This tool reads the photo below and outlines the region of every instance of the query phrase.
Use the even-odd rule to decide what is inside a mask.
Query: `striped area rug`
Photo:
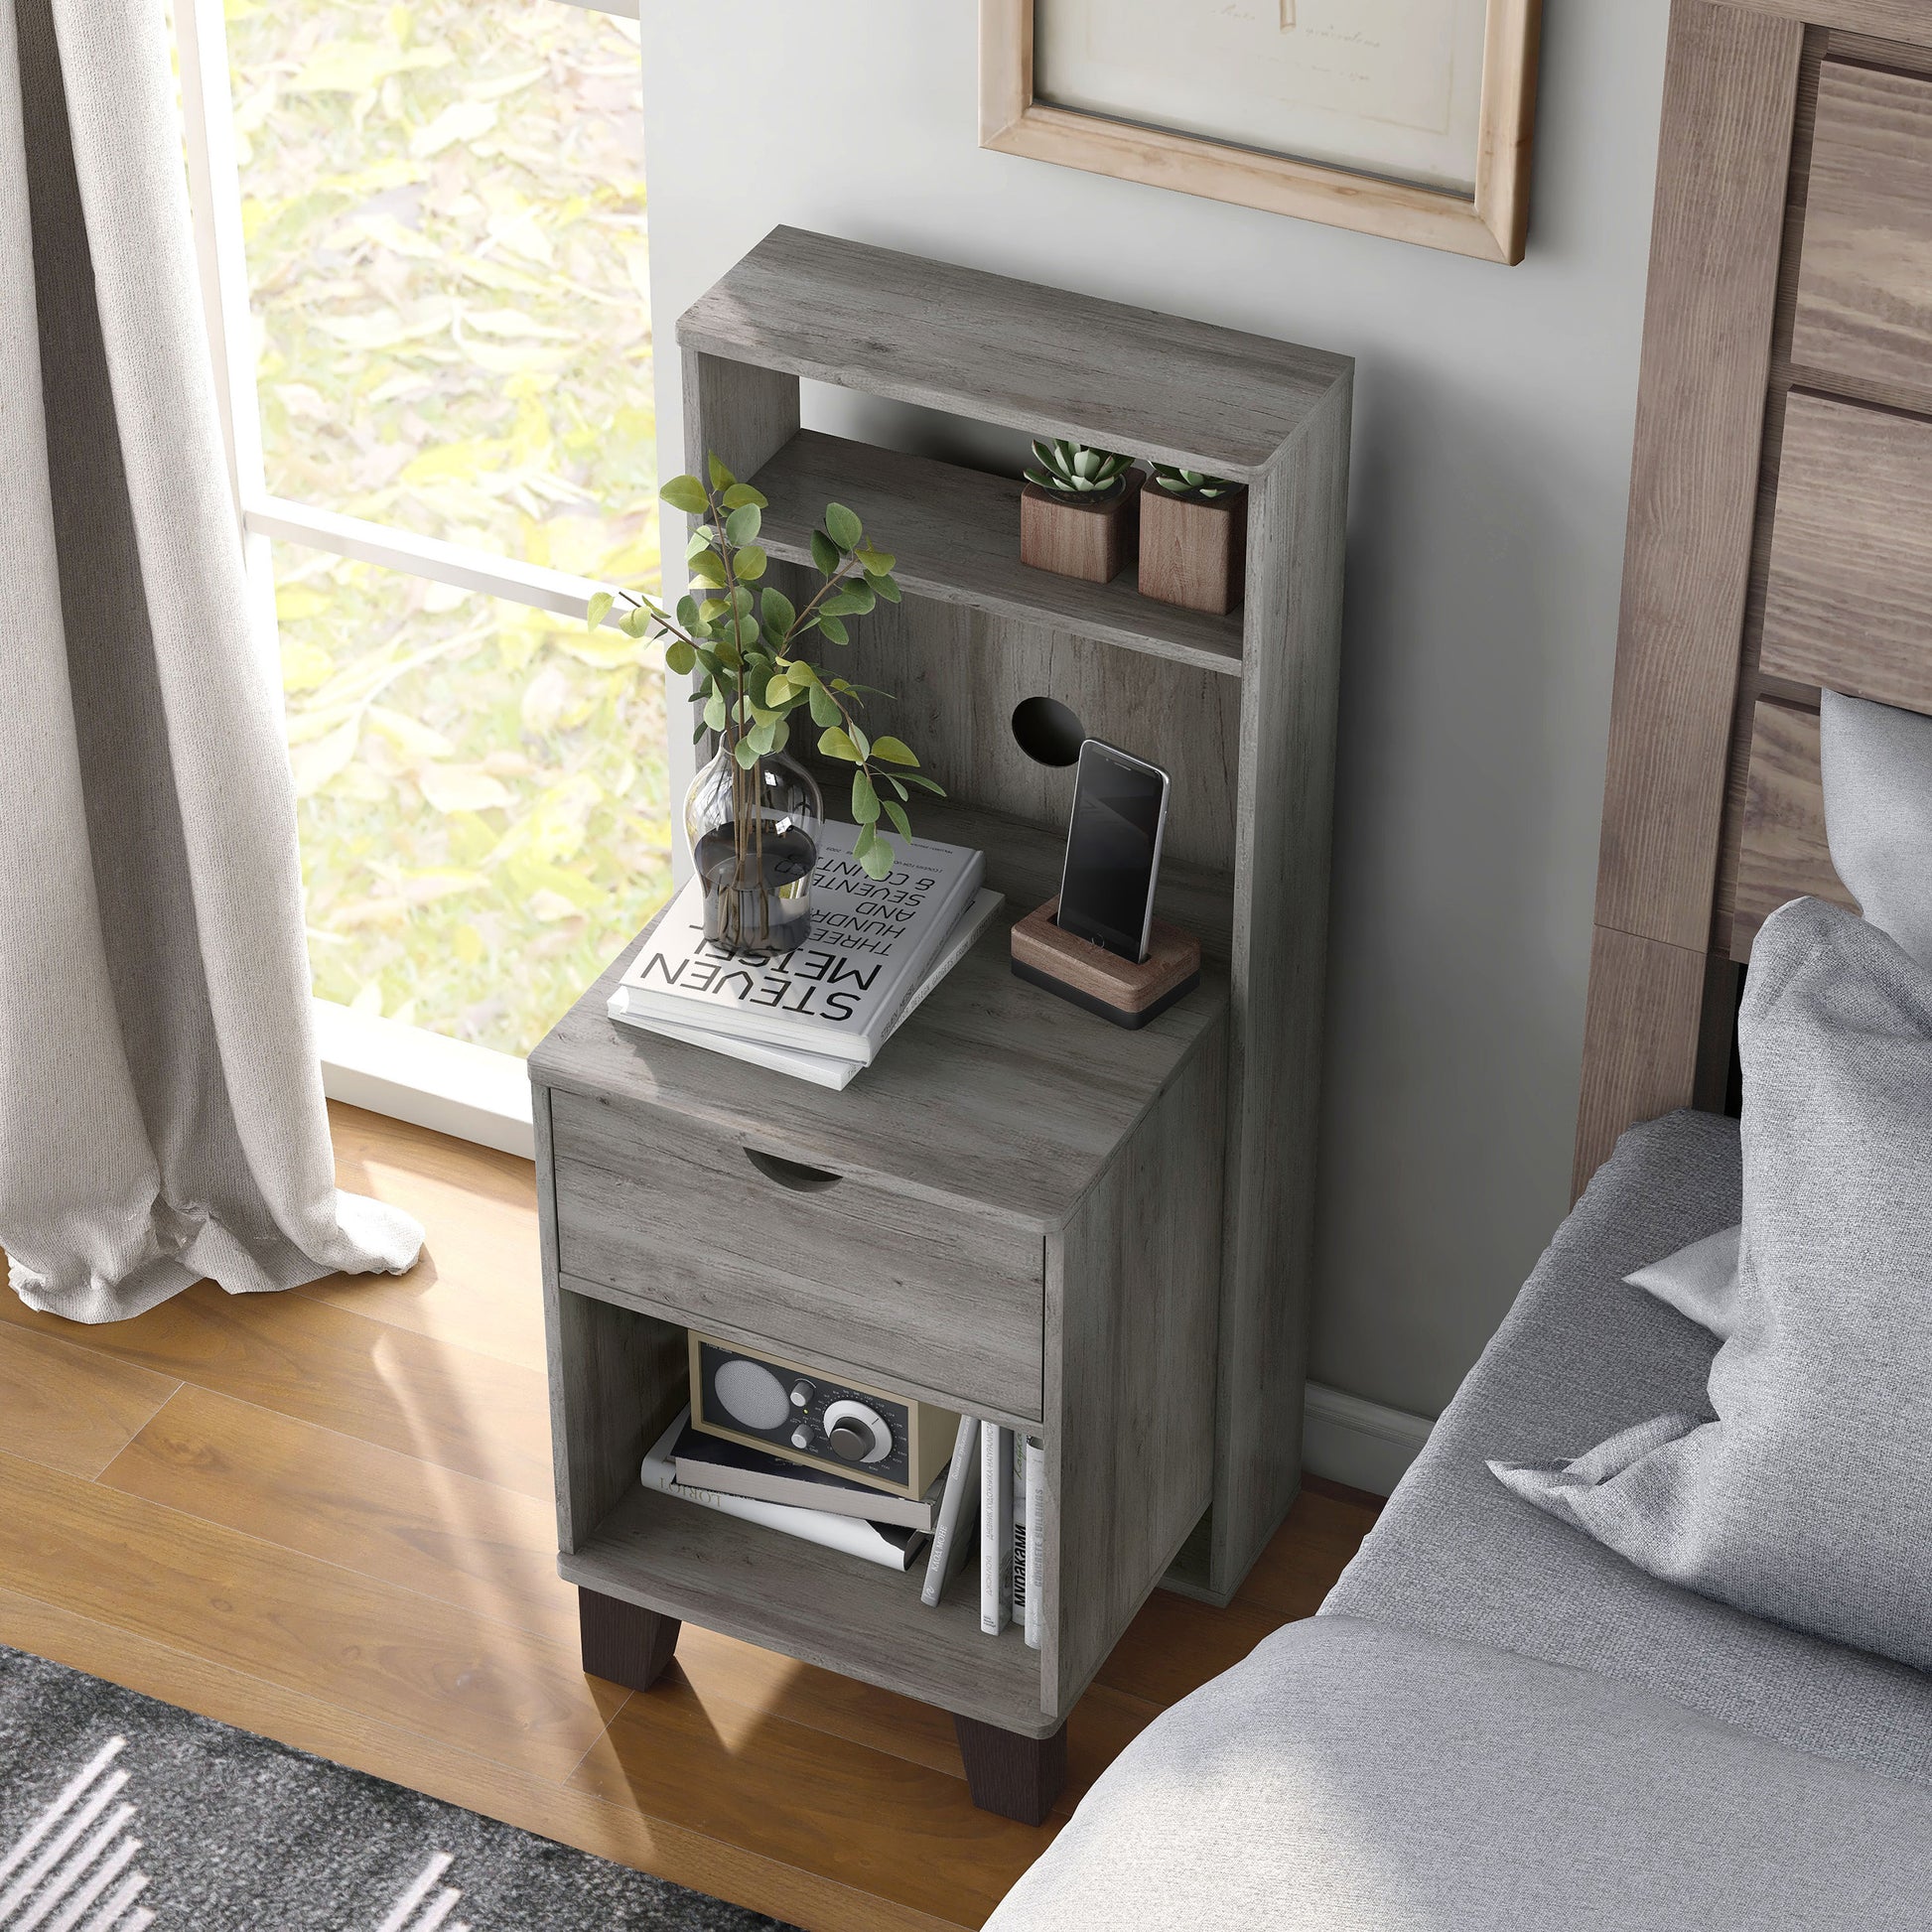
[[[775,1921],[156,1702],[18,1651],[0,1647],[0,1932],[787,1932]]]

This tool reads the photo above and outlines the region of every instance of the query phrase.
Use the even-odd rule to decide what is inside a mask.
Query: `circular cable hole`
[[[1011,730],[1020,749],[1035,761],[1047,766],[1069,766],[1077,763],[1081,746],[1088,735],[1079,717],[1069,707],[1043,695],[1024,699],[1012,713]]]

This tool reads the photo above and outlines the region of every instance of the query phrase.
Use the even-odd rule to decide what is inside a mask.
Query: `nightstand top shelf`
[[[789,562],[810,563],[810,536],[830,500],[850,507],[897,558],[896,579],[907,591],[1238,677],[1242,668],[1241,615],[1214,616],[1162,604],[1139,595],[1133,567],[1105,586],[1030,567],[1020,561],[1020,482],[811,431],[800,431],[753,480],[769,501],[759,539],[768,551]]]
[[[1202,988],[1138,1033],[1118,1029],[1015,977],[1008,956],[1008,927],[1053,890],[1027,897],[1056,836],[987,813],[921,811],[920,833],[987,849],[989,883],[1010,894],[1005,912],[865,1070],[844,1091],[833,1091],[615,1022],[607,1014],[607,1000],[636,948],[630,945],[530,1055],[531,1075],[545,1085],[689,1119],[751,1147],[937,1202],[964,1200],[1042,1235],[1061,1228],[1133,1124],[1226,1012],[1229,986],[1224,965],[1204,963]],[[1169,917],[1191,905],[1206,924],[1216,912],[1212,883],[1176,874],[1182,896],[1163,899]]]
[[[1353,363],[1345,356],[780,225],[678,320],[677,341],[688,349],[1043,435],[1060,436],[1250,482],[1268,470]]]

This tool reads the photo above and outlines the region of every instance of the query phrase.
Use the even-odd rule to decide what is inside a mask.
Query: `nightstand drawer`
[[[818,1355],[852,1363],[892,1386],[895,1377],[975,1405],[1033,1419],[1040,1415],[1043,1301],[1042,1237],[967,1202],[908,1197],[867,1179],[796,1167],[703,1127],[555,1090],[551,1097],[559,1265],[566,1275],[644,1295],[702,1326],[708,1321],[748,1331],[810,1361]]]

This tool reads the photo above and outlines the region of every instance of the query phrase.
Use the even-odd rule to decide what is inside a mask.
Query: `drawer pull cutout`
[[[744,1151],[750,1164],[768,1180],[794,1191],[805,1192],[823,1191],[837,1184],[841,1176],[835,1173],[746,1147]]]

